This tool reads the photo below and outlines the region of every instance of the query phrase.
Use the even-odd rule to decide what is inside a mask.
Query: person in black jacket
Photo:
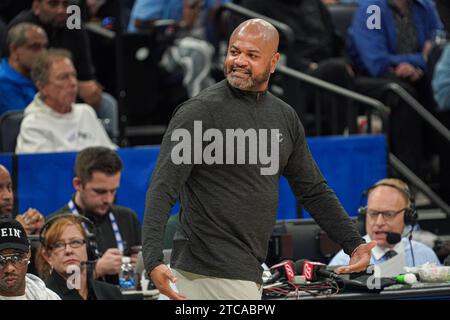
[[[38,252],[36,264],[41,278],[45,280],[47,287],[54,291],[60,296],[62,300],[118,300],[122,299],[122,295],[118,287],[108,283],[95,280],[92,275],[92,271],[88,267],[88,251],[93,250],[91,240],[88,238],[80,217],[72,215],[65,215],[53,219],[44,226],[41,236],[41,245]]]

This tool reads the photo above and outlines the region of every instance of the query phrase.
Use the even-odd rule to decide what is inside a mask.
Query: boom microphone
[[[290,260],[286,260],[272,266],[270,269],[274,269],[272,276],[263,283],[266,284],[270,284],[274,283],[279,280],[284,280],[291,281],[291,279],[293,279],[295,275],[294,271],[293,262]]]
[[[401,240],[401,234],[399,233],[391,232],[387,232],[387,235],[386,240],[389,244],[394,245],[400,242]]]

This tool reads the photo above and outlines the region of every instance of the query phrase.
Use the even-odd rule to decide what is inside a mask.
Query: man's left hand
[[[371,250],[377,245],[377,241],[372,241],[367,244],[362,244],[358,246],[355,250],[352,255],[348,266],[342,266],[333,271],[337,273],[346,273],[361,272],[367,269],[368,264],[369,265],[371,257]]]
[[[29,208],[25,213],[16,217],[16,220],[21,223],[25,230],[28,236],[29,235],[39,234],[42,228],[45,223],[45,220],[43,216],[38,210],[31,208]]]

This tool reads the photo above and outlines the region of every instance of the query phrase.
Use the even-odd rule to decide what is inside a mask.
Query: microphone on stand
[[[294,271],[293,262],[290,260],[285,260],[273,266],[269,269],[274,270],[272,276],[264,282],[264,285],[271,284],[276,282],[279,280],[285,280],[289,281],[294,278],[295,274]]]

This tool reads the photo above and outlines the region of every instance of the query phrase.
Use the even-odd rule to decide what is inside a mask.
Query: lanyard
[[[115,217],[111,211],[109,211],[109,217],[114,234],[117,245],[117,247],[123,254],[124,250],[124,243],[121,235],[119,229],[117,222],[115,218]],[[71,199],[68,203],[68,206],[71,212],[75,215],[79,215],[79,213],[73,201]],[[83,223],[82,223],[85,230],[89,233],[85,224]]]

